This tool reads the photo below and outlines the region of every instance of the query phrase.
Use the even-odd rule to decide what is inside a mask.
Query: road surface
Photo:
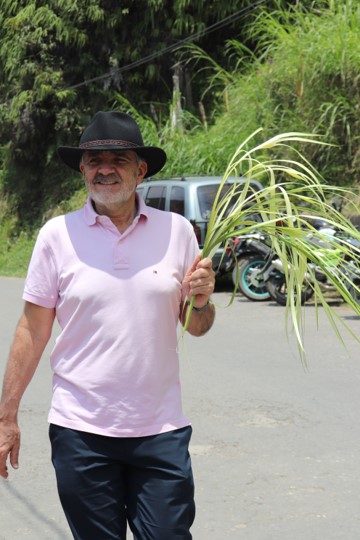
[[[358,540],[360,525],[360,424],[360,345],[347,332],[343,332],[346,348],[342,346],[320,308],[318,326],[313,305],[305,308],[305,340],[308,368],[302,367],[294,340],[285,336],[285,308],[269,302],[255,304],[238,295],[231,307],[225,308],[231,294],[225,290],[214,293],[214,299],[218,307],[215,327],[207,336],[200,338],[187,337],[180,343],[184,407],[193,424],[194,431],[191,447],[196,484],[197,518],[193,530],[194,540]],[[11,472],[8,481],[0,480],[0,540],[70,540],[71,536],[58,501],[47,435],[47,410],[49,405],[51,376],[48,364],[50,345],[22,402],[20,417],[22,436],[20,470]],[[3,371],[14,329],[22,308],[21,294],[23,283],[21,279],[0,278],[0,376]],[[334,306],[339,318],[359,336],[359,320],[348,307]]]

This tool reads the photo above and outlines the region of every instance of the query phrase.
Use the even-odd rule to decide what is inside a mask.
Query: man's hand
[[[212,268],[212,262],[210,258],[201,259],[199,254],[187,271],[182,284],[183,288],[183,293],[189,301],[194,296],[194,307],[198,308],[202,308],[206,306],[206,309],[199,311],[192,311],[190,319],[187,319],[187,306],[180,306],[180,321],[189,333],[195,336],[202,336],[210,329],[214,321],[215,313],[215,309],[213,304],[208,302],[215,286],[215,273]]]
[[[24,311],[17,326],[5,373],[0,406],[0,476],[7,478],[8,474],[6,462],[9,456],[12,468],[17,469],[20,445],[20,432],[17,420],[19,405],[24,392],[33,376],[45,347],[50,337],[55,315],[55,309],[45,308],[25,301]]]
[[[183,289],[189,301],[192,296],[195,296],[194,306],[200,308],[204,306],[208,302],[210,297],[214,290],[215,284],[215,273],[212,268],[212,262],[210,258],[201,259],[201,255],[198,255],[186,273],[183,282]]]
[[[6,479],[8,477],[7,460],[9,455],[11,465],[14,469],[18,469],[19,465],[18,461],[20,445],[20,431],[16,422],[0,421],[0,476]]]

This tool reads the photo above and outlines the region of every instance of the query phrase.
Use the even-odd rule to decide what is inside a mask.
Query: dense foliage
[[[118,96],[128,98],[137,110],[150,116],[159,130],[168,117],[173,91],[173,75],[178,75],[183,106],[192,113],[197,112],[201,81],[193,79],[193,65],[179,62],[178,46],[192,35],[197,35],[196,41],[216,59],[227,62],[223,54],[225,41],[230,38],[244,38],[246,28],[261,9],[271,10],[275,6],[296,3],[283,0],[230,0],[226,2],[193,0],[51,0],[0,0],[0,91],[2,97],[0,107],[0,140],[2,168],[2,191],[10,197],[12,206],[17,212],[21,222],[30,223],[42,214],[44,208],[61,200],[71,192],[74,184],[68,185],[66,169],[59,167],[54,151],[59,144],[76,141],[86,121],[96,110],[109,109],[118,103]]]
[[[172,171],[176,171],[182,164],[199,162],[197,172],[223,172],[234,148],[259,128],[263,128],[262,139],[282,133],[300,130],[320,135],[324,141],[335,146],[315,147],[310,145],[303,150],[306,156],[321,173],[328,183],[338,185],[358,185],[360,180],[360,116],[359,112],[360,96],[360,5],[356,2],[331,2],[330,7],[319,12],[281,11],[271,13],[261,12],[250,29],[251,35],[258,45],[255,54],[247,50],[238,41],[233,40],[227,44],[228,55],[233,60],[234,68],[227,72],[203,51],[192,47],[193,61],[208,74],[208,89],[218,94],[218,105],[223,114],[217,115],[216,124],[206,131],[199,128],[191,140],[178,140],[170,146]]]
[[[127,0],[119,2],[114,0],[0,0],[0,89],[2,100],[0,107],[0,144],[2,148],[3,164],[2,186],[5,192],[16,197],[16,204],[21,220],[34,219],[46,202],[45,191],[51,189],[51,201],[61,200],[68,191],[67,181],[62,180],[67,173],[54,162],[55,150],[59,143],[77,140],[85,122],[96,110],[109,109],[116,103],[118,93],[129,98],[137,109],[147,113],[151,110],[154,119],[159,123],[172,95],[173,66],[176,62],[176,55],[172,49],[166,54],[160,54],[164,49],[176,45],[179,41],[252,4],[249,0],[210,1],[205,4],[199,0]],[[229,36],[237,35],[233,24],[227,24],[209,36],[205,35],[201,41],[205,45],[211,43],[211,54],[218,55],[218,51]],[[191,73],[183,69],[181,85],[187,98],[187,105],[192,108]],[[120,69],[153,55],[153,59],[125,72]]]
[[[0,107],[0,243],[11,248],[20,228],[24,231],[17,246],[26,246],[26,234],[37,230],[39,223],[53,214],[72,208],[72,201],[80,202],[81,180],[60,164],[55,150],[59,144],[76,143],[83,127],[95,110],[117,108],[132,112],[140,121],[146,142],[164,146],[170,158],[163,174],[200,173],[223,173],[236,147],[260,127],[259,140],[290,131],[316,132],[335,147],[302,148],[303,153],[323,175],[327,182],[341,185],[359,183],[359,139],[360,5],[350,0],[297,1],[269,0],[231,0],[227,2],[191,0],[21,0],[0,0],[0,91],[2,97]],[[222,25],[185,43],[188,37],[224,20]],[[0,268],[9,267],[8,250],[0,254]],[[173,75],[179,75],[179,96],[173,90]],[[174,127],[174,111],[179,104],[180,123]]]

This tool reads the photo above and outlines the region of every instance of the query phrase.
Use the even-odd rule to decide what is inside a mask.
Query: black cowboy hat
[[[162,169],[166,161],[167,157],[165,151],[160,148],[151,146],[144,146],[142,136],[138,125],[132,117],[125,113],[115,111],[107,112],[100,111],[96,113],[89,124],[85,129],[80,139],[79,147],[60,146],[57,150],[59,156],[68,166],[77,171],[79,171],[81,156],[85,150],[114,150],[125,149],[134,151],[143,159],[147,162],[148,168],[145,177],[152,176]]]

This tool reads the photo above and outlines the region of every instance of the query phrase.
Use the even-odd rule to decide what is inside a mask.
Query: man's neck
[[[119,205],[112,205],[110,204],[105,206],[97,204],[92,200],[93,209],[100,215],[105,215],[112,221],[119,231],[120,233],[124,233],[127,228],[131,225],[138,211],[136,198],[130,204],[130,202]]]

